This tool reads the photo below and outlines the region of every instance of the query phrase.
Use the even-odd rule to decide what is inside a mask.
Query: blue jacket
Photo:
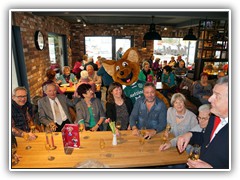
[[[156,99],[155,103],[151,109],[149,113],[148,111],[145,102],[145,97],[141,97],[135,102],[134,107],[130,116],[130,126],[137,126],[138,129],[142,129],[140,128],[144,126],[148,129],[154,129],[158,132],[159,132],[165,129],[167,122],[167,108],[163,101],[156,97]]]

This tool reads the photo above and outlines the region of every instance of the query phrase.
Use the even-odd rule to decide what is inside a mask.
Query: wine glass
[[[27,145],[29,142],[29,134],[25,132],[23,132],[23,138],[27,141]],[[28,144],[25,148],[26,150],[30,150],[32,147],[29,145]]]
[[[79,126],[80,138],[81,138],[83,130],[84,130],[84,124],[79,124]]]
[[[165,130],[162,135],[162,144],[165,144],[168,140],[169,134],[171,130],[171,127],[169,123],[166,125],[166,126]]]
[[[200,151],[201,147],[197,144],[195,144],[191,147],[189,157],[191,160],[198,160],[200,156]]]
[[[118,120],[116,122],[116,127],[120,132],[121,128],[121,122],[122,121]]]
[[[171,129],[171,125],[168,123],[167,122],[166,128],[166,132],[169,133],[170,133]]]
[[[47,150],[49,155],[48,158],[49,161],[53,161],[55,158],[55,157],[50,155],[50,150],[52,150],[51,147],[51,145],[46,143],[45,146],[46,150]]]
[[[145,143],[145,139],[144,136],[141,135],[139,138],[140,150],[140,152],[143,152],[143,147]]]
[[[121,142],[120,137],[121,137],[121,133],[120,132],[121,128],[122,124],[121,126],[121,122],[122,121],[118,120],[116,122],[116,127],[118,130],[119,134],[118,143],[120,143]]]
[[[141,126],[140,132],[139,130],[140,136],[145,137],[146,133],[146,127],[144,125],[142,128]]]
[[[17,150],[17,144],[16,143],[12,143],[11,146],[11,151],[12,149],[11,154],[11,158],[12,166],[16,166],[14,165],[18,164],[19,160],[16,154]]]
[[[30,132],[34,134],[36,138],[39,136],[35,135],[36,126],[35,125],[31,125],[30,130]]]

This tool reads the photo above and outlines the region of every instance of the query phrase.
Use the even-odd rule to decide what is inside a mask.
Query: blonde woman
[[[186,99],[184,95],[180,93],[176,93],[172,96],[171,100],[171,104],[173,107],[168,108],[167,115],[167,123],[170,124],[171,128],[171,130],[170,132],[174,134],[175,138],[172,139],[164,144],[160,145],[159,149],[162,151],[170,148],[176,146],[177,139],[180,135],[184,134],[189,131],[198,124],[197,118],[195,114],[187,109],[185,105]]]
[[[139,74],[138,79],[143,81],[147,82],[147,79],[148,75],[152,75],[152,80],[154,76],[154,75],[153,71],[150,69],[150,65],[148,61],[144,61],[142,65],[142,69]]]

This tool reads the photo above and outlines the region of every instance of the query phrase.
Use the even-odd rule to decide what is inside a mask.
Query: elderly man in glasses
[[[198,132],[203,132],[203,133],[205,132],[205,128],[207,127],[211,113],[210,109],[211,107],[211,105],[209,104],[205,104],[201,105],[198,109],[199,114],[198,116],[198,120],[199,124],[192,128],[191,131]]]
[[[11,119],[12,128],[12,132],[18,136],[22,136],[23,134],[23,132],[28,132],[30,131],[30,127],[29,124],[31,123],[33,114],[32,109],[32,105],[27,100],[27,89],[24,87],[18,87],[14,89],[12,93],[12,105],[11,112],[12,121]],[[30,135],[29,139],[32,140],[36,138],[34,134],[30,133],[28,134]]]

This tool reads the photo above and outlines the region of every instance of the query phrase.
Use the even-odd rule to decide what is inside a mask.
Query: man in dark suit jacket
[[[46,126],[50,126],[53,131],[61,131],[62,127],[66,124],[68,124],[73,123],[70,114],[68,106],[69,107],[70,106],[74,107],[74,104],[65,95],[61,94],[57,94],[56,84],[52,83],[50,84],[46,84],[43,88],[44,92],[48,95],[46,96],[41,98],[38,102],[38,106],[39,118],[40,122]],[[60,120],[55,119],[57,116],[55,111],[54,102],[55,104],[56,102],[60,112]]]
[[[200,159],[194,160],[188,159],[187,164],[190,168],[212,168],[225,169],[229,169],[229,136],[228,113],[228,75],[219,79],[213,89],[213,94],[208,100],[211,104],[211,112],[216,116],[211,116],[207,127],[205,133],[197,132],[189,132],[179,137],[178,140],[177,145],[180,152],[184,151],[188,143],[193,144],[198,144],[201,146]],[[215,123],[219,120],[219,124]]]

